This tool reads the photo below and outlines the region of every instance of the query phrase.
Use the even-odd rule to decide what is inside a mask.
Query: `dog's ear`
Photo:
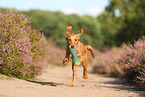
[[[83,29],[81,29],[80,33],[77,33],[78,37],[79,36],[83,33]]]
[[[70,25],[68,25],[67,28],[67,35],[69,35],[70,34],[72,30],[72,26]]]

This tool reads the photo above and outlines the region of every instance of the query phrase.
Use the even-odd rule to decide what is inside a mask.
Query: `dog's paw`
[[[73,83],[72,82],[71,87],[76,87],[76,85],[77,84]]]
[[[84,79],[88,79],[88,76],[86,75],[83,76]]]
[[[63,60],[63,64],[66,65],[68,62],[68,58],[66,58]]]

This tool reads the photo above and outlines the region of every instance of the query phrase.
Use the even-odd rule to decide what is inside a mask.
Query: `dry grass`
[[[121,55],[120,48],[115,48],[105,53],[98,52],[93,61],[93,72],[95,73],[106,74],[110,76],[116,77],[120,77],[122,74],[121,68],[117,61],[117,59],[119,59]]]
[[[50,40],[47,40],[47,43],[49,43],[48,48],[48,53],[49,51],[47,59],[47,65],[55,65],[62,66],[63,64],[63,59],[65,56],[65,50],[60,49],[60,48],[55,45],[54,46]]]

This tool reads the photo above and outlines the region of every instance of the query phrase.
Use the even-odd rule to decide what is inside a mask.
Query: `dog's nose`
[[[74,45],[72,45],[71,48],[74,48]]]

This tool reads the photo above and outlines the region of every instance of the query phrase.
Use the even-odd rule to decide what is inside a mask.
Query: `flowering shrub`
[[[142,39],[139,39],[139,40],[135,42],[133,46],[131,45],[129,45],[123,44],[123,48],[124,48],[122,57],[121,58],[119,61],[120,65],[121,65],[124,72],[124,76],[127,80],[138,83],[145,83],[145,36],[142,36]]]
[[[23,14],[19,14],[18,12],[14,13],[11,11],[5,11],[4,13],[0,12],[0,73],[7,74],[5,75],[13,76],[24,79],[32,78],[41,73],[42,67],[43,67],[42,62],[45,58],[46,52],[47,52],[46,45],[46,40],[43,34],[34,29],[33,31],[31,28],[32,27],[27,24],[30,23],[30,20],[26,18],[25,17]]]
[[[113,48],[113,49],[105,53],[97,53],[94,60],[93,61],[93,72],[95,73],[106,74],[110,76],[117,77],[118,77],[122,76],[122,72],[120,66],[117,61],[120,57],[121,55],[120,48]]]

